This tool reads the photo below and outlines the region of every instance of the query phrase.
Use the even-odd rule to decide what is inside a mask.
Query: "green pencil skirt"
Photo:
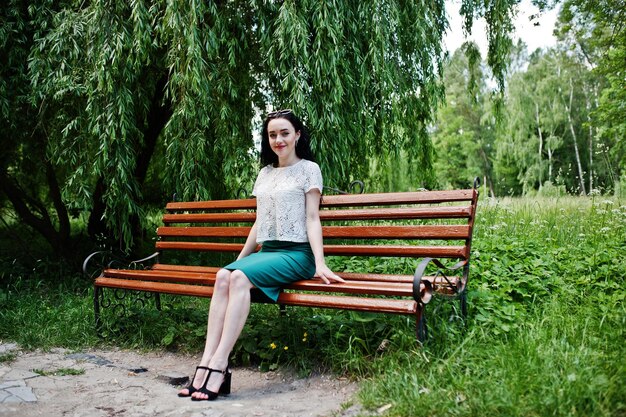
[[[276,302],[282,287],[298,280],[313,278],[315,271],[315,261],[312,251],[308,242],[303,243],[282,241],[264,241],[260,251],[224,266],[229,271],[240,270],[245,274],[254,286],[263,291],[266,296]]]

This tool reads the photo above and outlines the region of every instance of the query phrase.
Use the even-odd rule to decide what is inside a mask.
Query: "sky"
[[[556,40],[552,34],[557,17],[559,8],[544,12],[540,17],[531,22],[528,18],[532,15],[538,13],[538,9],[532,5],[530,0],[522,0],[519,6],[518,13],[514,23],[516,30],[513,36],[514,43],[520,38],[527,44],[529,53],[540,47],[544,48],[555,45]],[[450,28],[444,39],[446,47],[452,54],[464,41],[462,25],[463,20],[459,14],[459,10],[461,6],[460,1],[446,0],[446,9],[449,16],[449,22]],[[474,22],[471,39],[475,41],[478,45],[482,56],[486,57],[487,50],[486,27],[484,18]],[[540,22],[539,26],[535,26],[533,22]]]

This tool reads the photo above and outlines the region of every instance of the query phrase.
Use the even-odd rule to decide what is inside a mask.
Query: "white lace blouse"
[[[319,166],[314,162],[303,159],[290,166],[279,168],[268,165],[261,169],[258,175],[252,192],[257,198],[257,243],[273,240],[296,242],[307,242],[305,194],[315,187],[322,192],[323,188],[323,180]]]

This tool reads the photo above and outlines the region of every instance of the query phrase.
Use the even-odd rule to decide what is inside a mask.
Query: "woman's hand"
[[[316,267],[316,272],[315,276],[319,277],[325,284],[329,284],[332,282],[337,282],[342,283],[346,282],[340,277],[333,272],[324,264],[323,264]]]

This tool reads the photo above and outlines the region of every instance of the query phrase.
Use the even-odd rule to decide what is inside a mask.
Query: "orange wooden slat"
[[[325,238],[390,239],[440,239],[444,240],[448,239],[452,240],[467,239],[469,236],[469,227],[462,225],[417,225],[413,226],[323,226],[322,233]]]
[[[284,288],[303,291],[331,292],[338,293],[361,294],[370,294],[383,295],[413,297],[412,283],[388,283],[357,281],[348,281],[344,283],[337,283],[325,284],[319,279],[311,279],[298,281]]]
[[[418,310],[417,302],[413,300],[406,300],[342,296],[312,294],[292,293],[282,292],[277,300],[279,304],[326,308],[388,313],[403,314],[415,314]]]
[[[211,251],[234,252],[239,252],[243,249],[243,244],[233,243],[222,243],[200,242],[193,242],[157,241],[155,245],[157,250],[165,250],[169,249],[180,250],[203,251]]]
[[[378,274],[361,273],[353,272],[343,272],[333,271],[338,275],[345,280],[366,281],[382,282],[399,283],[413,283],[413,276],[411,275]]]
[[[336,272],[340,277],[345,279],[347,283],[338,283],[324,284],[320,279],[302,280],[292,284],[287,288],[313,291],[355,293],[368,293],[386,295],[412,296],[413,277],[408,275],[362,274],[354,273]],[[215,281],[215,273],[221,268],[213,267],[201,267],[203,272],[196,272],[191,269],[194,267],[180,266],[176,270],[166,269],[161,264],[157,269],[148,270],[104,269],[103,276],[107,278],[115,278],[154,281],[181,282],[208,285],[213,285]],[[448,282],[442,277],[425,276],[421,280],[429,280],[436,288],[443,287],[449,288]],[[447,278],[453,286],[457,285],[461,278],[454,276]]]
[[[364,220],[397,220],[404,219],[408,220],[413,219],[442,219],[469,218],[471,214],[471,206],[434,206],[432,207],[404,208],[400,207],[388,208],[356,209],[328,209],[320,211],[320,219],[324,221],[337,220],[347,221]]]
[[[163,237],[240,237],[244,238],[247,237],[250,231],[251,227],[202,227],[198,226],[186,227],[178,227],[166,226],[157,228],[157,235]]]
[[[191,211],[198,210],[214,210],[237,209],[256,209],[256,199],[251,198],[249,199],[219,200],[198,201],[190,202],[169,202],[166,206],[166,210],[170,211],[187,210]]]
[[[185,295],[205,297],[211,297],[213,293],[213,286],[177,284],[159,282],[132,280],[113,278],[100,277],[95,280],[94,286],[98,287],[121,288],[119,289],[135,290],[173,294],[180,295]]]
[[[409,192],[388,193],[366,194],[355,194],[323,196],[322,207],[358,206],[379,205],[397,205],[417,203],[422,204],[428,204],[450,202],[471,201],[475,190],[469,189],[465,190],[433,191]]]
[[[347,272],[336,272],[340,277],[347,281],[353,281],[351,280],[385,283],[413,283],[413,275],[400,275],[378,274],[357,273]],[[456,276],[447,276],[448,281],[441,276],[423,276],[421,281],[430,281],[433,285],[434,291],[449,294],[453,293],[448,282],[449,280],[453,287],[459,286],[462,277]]]
[[[467,259],[466,250],[466,246],[412,246],[390,245],[324,245],[324,251],[326,255],[363,256],[418,257],[425,257],[448,258]],[[173,250],[207,251],[240,252],[244,244],[232,243],[196,242],[157,241],[156,246],[157,250],[164,250],[168,249]]]
[[[217,267],[203,266],[181,265],[162,264],[154,264],[152,267],[153,270],[174,271],[199,272],[215,274],[221,268]]]
[[[179,271],[147,270],[136,270],[114,269],[105,269],[103,272],[103,276],[109,278],[115,278],[130,279],[152,281],[182,282],[187,283],[192,283],[208,285],[214,285],[215,279],[215,274],[199,273],[195,272]]]
[[[176,223],[195,223],[240,222],[254,222],[256,219],[256,212],[229,212],[225,213],[194,213],[172,214],[164,214],[162,219],[165,224]]]
[[[390,245],[382,245],[378,246],[372,245],[324,245],[324,254],[329,255],[358,256],[379,256],[402,257],[426,257],[466,259],[465,246],[412,246]]]

